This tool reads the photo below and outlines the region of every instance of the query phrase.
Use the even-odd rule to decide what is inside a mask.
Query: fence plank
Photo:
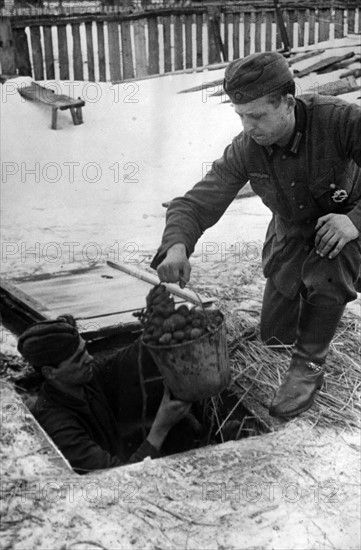
[[[186,60],[186,68],[191,68],[193,65],[193,57],[192,36],[193,16],[188,14],[185,18],[185,38]]]
[[[9,19],[1,18],[0,21],[0,37],[1,41],[0,48],[0,53],[1,69],[3,74],[8,74],[12,75],[16,74],[16,62],[15,53],[14,42],[11,25]]]
[[[296,12],[296,18],[298,25],[298,47],[303,47],[304,45],[305,31],[305,10],[300,10]]]
[[[318,13],[319,29],[319,41],[329,40],[330,31],[331,13],[330,9],[319,9]]]
[[[108,25],[109,49],[109,56],[110,76],[112,81],[120,81],[122,77],[121,77],[120,54],[119,29],[118,22],[109,21],[107,27]]]
[[[354,33],[355,31],[355,16],[356,10],[353,8],[348,8],[347,10],[347,14],[348,32]]]
[[[73,48],[73,56],[74,78],[76,80],[84,80],[83,71],[83,61],[81,48],[80,31],[80,24],[75,22],[72,26]]]
[[[309,23],[309,33],[308,44],[315,44],[315,31],[316,17],[316,13],[315,9],[311,8],[312,9],[307,9],[307,19]]]
[[[148,74],[159,74],[159,51],[158,20],[156,16],[148,17],[148,39],[149,59]]]
[[[233,59],[238,59],[240,55],[240,34],[239,30],[240,22],[240,15],[239,13],[235,13],[234,15],[233,13]]]
[[[230,59],[229,42],[230,30],[232,25],[233,27],[233,17],[232,13],[225,13],[224,18],[224,47],[225,61],[231,60]]]
[[[96,25],[97,27],[98,51],[99,78],[100,82],[106,82],[106,62],[105,51],[104,28],[104,21],[97,21]]]
[[[208,58],[209,64],[217,63],[222,61],[221,56],[222,49],[223,45],[221,40],[219,16],[215,13],[209,17],[208,26]]]
[[[335,39],[344,37],[344,12],[343,8],[336,8],[335,10],[335,14],[334,21],[335,27],[334,33]]]
[[[146,76],[148,73],[146,54],[146,46],[145,29],[146,19],[140,19],[133,22],[134,34],[135,57],[136,71],[136,76],[139,77]]]
[[[165,72],[169,72],[172,70],[171,47],[171,17],[162,17],[163,31],[164,57],[164,68]]]
[[[263,12],[258,11],[253,14],[253,18],[255,25],[255,52],[260,52],[261,50],[261,27],[263,20]]]
[[[35,80],[44,80],[43,61],[43,56],[41,44],[40,31],[40,27],[31,27],[30,29],[32,52],[32,56],[34,75]]]
[[[66,29],[66,25],[57,25],[58,41],[59,58],[60,72],[60,80],[69,80],[69,66],[68,49]]]
[[[130,21],[121,21],[121,33],[122,49],[123,71],[123,75],[124,79],[134,78],[134,67],[132,53],[131,32]]]
[[[282,39],[281,32],[276,14],[275,13],[276,31],[276,49],[278,49],[282,48]],[[285,16],[285,10],[281,10],[282,16],[285,23],[286,25]],[[286,32],[287,32],[287,28],[285,27],[286,28]]]
[[[93,45],[92,26],[92,22],[87,22],[85,23],[86,33],[87,55],[88,73],[88,80],[93,82],[95,81],[94,60],[94,49]]]
[[[28,43],[28,39],[24,28],[17,28],[13,30],[13,35],[15,47],[15,62],[17,71],[19,75],[30,76],[32,75],[31,65],[29,51]],[[46,77],[49,78],[55,78],[53,77]]]
[[[177,70],[183,69],[183,41],[182,20],[180,16],[174,16],[174,43],[175,61],[175,65],[174,69]]]
[[[251,39],[251,20],[252,14],[249,12],[245,12],[244,15],[244,56],[246,56],[250,54]]]
[[[197,14],[196,17],[196,63],[197,67],[202,66],[203,66],[203,14]]]
[[[267,11],[265,15],[265,27],[266,25],[265,34],[265,45],[266,51],[268,51],[272,49],[272,34],[274,15],[271,11]]]

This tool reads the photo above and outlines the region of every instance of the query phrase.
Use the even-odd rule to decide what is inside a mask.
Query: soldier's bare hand
[[[168,282],[175,283],[179,282],[180,287],[184,288],[190,279],[191,267],[186,253],[186,249],[184,244],[179,243],[172,246],[167,252],[167,256],[157,268],[158,275],[161,282]]]
[[[347,243],[357,238],[360,233],[348,216],[343,214],[330,213],[319,218],[316,225],[316,236],[315,241],[316,253],[323,257],[328,256],[329,259],[335,258]]]

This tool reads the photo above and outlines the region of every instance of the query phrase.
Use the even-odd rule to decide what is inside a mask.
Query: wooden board
[[[69,80],[69,65],[68,48],[66,28],[66,25],[57,25],[58,39],[59,58],[60,72],[60,80]],[[34,79],[39,79],[38,77]]]
[[[119,29],[118,22],[109,21],[107,26],[108,30],[109,59],[110,73],[110,77],[112,81],[121,81],[120,52]]]
[[[122,48],[123,70],[123,75],[124,79],[134,78],[134,67],[132,54],[131,35],[131,29],[129,21],[121,21],[121,36]]]
[[[32,54],[34,73],[34,78],[37,80],[44,80],[43,65],[43,57],[41,44],[40,31],[40,27],[31,27],[30,31],[31,39]]]
[[[146,19],[140,19],[133,22],[134,34],[135,63],[136,67],[136,77],[142,77],[148,75],[148,70],[146,52],[146,35],[145,37]]]
[[[73,46],[73,58],[74,80],[83,80],[83,63],[81,47],[80,32],[80,24],[75,22],[72,26]]]
[[[235,13],[234,15],[233,13],[233,59],[238,59],[240,55],[240,28],[239,30],[240,24],[240,15],[239,13]]]
[[[251,29],[251,18],[252,14],[248,12],[244,13],[244,56],[250,55],[251,37],[251,33],[250,35]]]
[[[148,18],[148,47],[149,55],[148,74],[159,74],[159,41],[158,24],[158,20],[156,16]]]
[[[97,21],[96,25],[97,27],[98,54],[99,77],[99,81],[106,82],[106,61],[105,52],[104,29],[104,21]]]
[[[183,25],[182,20],[180,16],[174,16],[174,43],[175,63],[174,70],[179,70],[183,69]]]
[[[94,54],[93,40],[92,31],[92,22],[85,22],[86,32],[86,37],[87,53],[88,75],[88,80],[94,82],[95,80]]]
[[[31,76],[32,74],[31,65],[29,52],[28,39],[24,28],[17,28],[13,30],[13,37],[15,45],[15,57],[16,67],[19,76],[24,76],[22,75]],[[54,78],[54,72],[52,76],[48,76],[48,66],[47,68],[47,78],[51,79]],[[45,48],[46,44],[45,27],[44,29],[44,34]]]
[[[203,66],[203,14],[197,14],[196,17],[196,63],[197,67],[199,67]]]
[[[185,17],[185,38],[186,60],[186,68],[191,68],[193,65],[193,56],[192,49],[193,51],[192,44],[193,40],[192,39],[192,33],[193,17],[194,16],[190,15]]]
[[[16,74],[15,51],[13,38],[11,26],[9,19],[1,18],[0,21],[0,52],[1,72],[4,74]]]
[[[162,18],[163,30],[163,34],[164,56],[164,70],[166,73],[172,71],[171,48],[171,20],[170,16]]]
[[[139,320],[132,314],[146,307],[146,297],[151,287],[159,283],[158,277],[146,271],[137,269],[129,264],[119,264],[110,262],[95,267],[58,273],[33,276],[16,279],[11,282],[0,281],[1,292],[13,298],[17,305],[21,304],[26,312],[32,313],[34,319],[54,319],[61,314],[68,313],[74,316],[78,323],[81,333],[89,338],[101,335],[139,329]],[[198,304],[198,298],[195,293],[187,289],[181,289],[176,285],[166,285],[174,296],[176,304],[186,301]],[[203,304],[211,303],[212,300],[204,299]]]

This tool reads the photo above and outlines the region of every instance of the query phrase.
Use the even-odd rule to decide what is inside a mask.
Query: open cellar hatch
[[[105,362],[126,346],[138,341],[142,332],[138,314],[145,306],[146,297],[150,289],[159,283],[158,278],[148,272],[117,264],[110,263],[92,268],[47,275],[41,275],[1,282],[1,315],[6,329],[17,336],[27,327],[39,320],[52,319],[67,312],[75,317],[82,337],[87,340],[87,349],[97,362]],[[170,431],[162,447],[162,456],[170,455],[263,433],[265,428],[243,403],[237,392],[237,386],[231,385],[213,397],[194,402],[188,415]],[[122,388],[121,410],[118,417],[123,438],[125,454],[128,459],[146,437],[159,406],[164,391],[164,378],[146,348],[142,345],[142,360],[137,369],[128,367],[122,369],[119,383]],[[23,359],[17,360],[4,361],[1,377],[13,383],[24,404],[28,419],[32,423],[37,438],[44,442],[47,451],[57,463],[62,461],[65,468],[71,467],[32,415],[30,414],[43,380]],[[205,309],[212,304],[212,300],[202,298],[189,290],[181,289],[175,285],[166,285],[177,304],[199,305],[200,298]]]

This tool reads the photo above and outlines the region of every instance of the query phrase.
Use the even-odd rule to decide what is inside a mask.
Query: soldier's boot
[[[334,335],[345,308],[345,305],[327,306],[321,306],[310,303],[301,296],[300,310],[299,314],[296,339],[289,369],[269,408],[270,415],[285,418],[292,418],[309,409],[313,404],[316,391],[322,387],[323,381],[323,366],[329,349],[329,345]]]

